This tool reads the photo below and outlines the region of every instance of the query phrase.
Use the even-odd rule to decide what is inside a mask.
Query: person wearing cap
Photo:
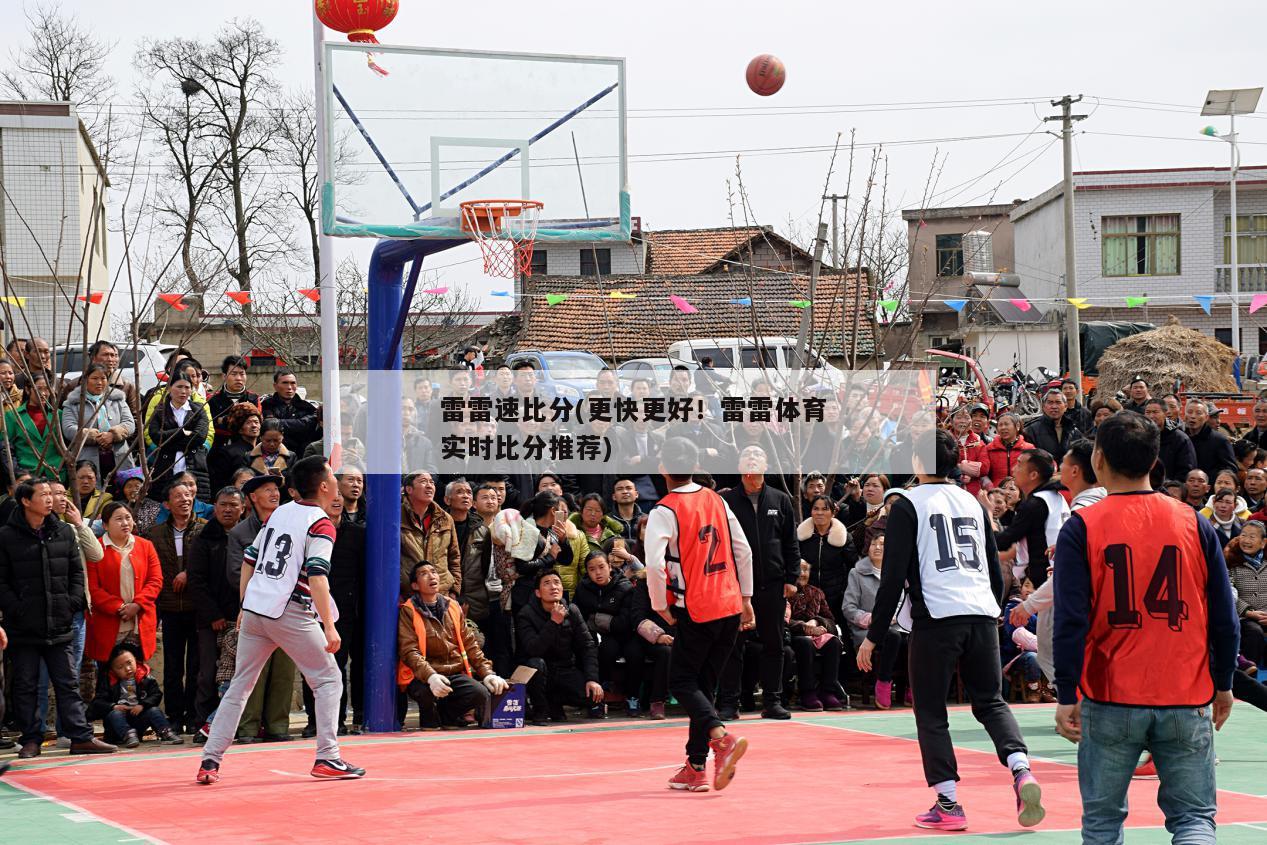
[[[1146,403],[1151,397],[1147,380],[1143,375],[1137,374],[1132,377],[1128,387],[1128,400],[1123,403],[1123,409],[1143,415]]]
[[[987,447],[995,438],[991,425],[990,408],[984,403],[978,402],[971,405],[969,412],[971,420],[970,427],[972,432],[976,434]]]
[[[1211,408],[1203,401],[1196,399],[1189,399],[1185,405],[1184,411],[1186,432],[1191,440],[1196,454],[1196,464],[1211,479],[1215,478],[1222,469],[1237,471],[1239,467],[1234,454],[1231,442],[1227,435],[1210,424]]]

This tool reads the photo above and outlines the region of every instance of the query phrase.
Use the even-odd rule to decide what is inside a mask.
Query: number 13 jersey
[[[1194,509],[1162,493],[1113,495],[1076,513],[1085,525],[1091,601],[1090,625],[1085,644],[1081,690],[1085,696],[1097,702],[1139,706],[1204,706],[1215,697],[1210,661],[1207,559]]]
[[[254,572],[248,584],[242,604],[244,609],[274,619],[280,618],[289,602],[294,601],[305,610],[313,611],[308,576],[328,576],[336,530],[322,508],[295,500],[281,506],[274,511],[244,554],[244,566],[253,566]],[[337,621],[337,610],[331,601],[334,617],[330,622]]]
[[[998,618],[1000,607],[991,584],[986,555],[986,531],[985,516],[981,503],[968,492],[953,484],[935,483],[922,485],[906,490],[895,490],[913,506],[916,516],[916,543],[922,599],[930,618],[939,619],[957,616],[982,616]]]

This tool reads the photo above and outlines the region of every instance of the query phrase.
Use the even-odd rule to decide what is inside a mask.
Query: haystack
[[[1168,325],[1119,340],[1104,352],[1098,364],[1097,394],[1111,397],[1116,391],[1125,391],[1134,377],[1138,374],[1147,380],[1154,396],[1173,391],[1176,380],[1180,381],[1186,391],[1233,393],[1239,392],[1231,374],[1234,355],[1232,349],[1212,337],[1184,327],[1171,315]]]

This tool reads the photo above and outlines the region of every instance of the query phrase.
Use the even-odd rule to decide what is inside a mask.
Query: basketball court
[[[217,841],[260,843],[424,841],[433,842],[586,843],[826,843],[915,842],[948,834],[913,828],[912,817],[931,803],[930,791],[923,786],[911,712],[859,713],[800,715],[789,723],[746,718],[738,728],[752,743],[733,784],[723,793],[681,793],[666,789],[666,780],[680,764],[685,720],[598,722],[575,721],[559,728],[369,736],[346,741],[346,757],[370,770],[364,781],[322,782],[311,779],[312,741],[232,749],[224,763],[224,780],[210,788],[193,783],[199,749],[23,763],[0,783],[0,809],[6,842],[93,845],[125,842],[202,843],[213,830]],[[1077,843],[1080,810],[1073,747],[1053,733],[1051,706],[1015,707],[1044,787],[1045,823],[1031,832],[1017,827],[1007,775],[966,707],[951,711],[970,829],[955,840],[975,844],[1013,836],[1037,843]],[[1261,843],[1267,831],[1267,790],[1260,775],[1267,753],[1260,712],[1241,706],[1218,737],[1220,843]],[[1155,803],[1156,781],[1133,782],[1130,842],[1169,842]]]

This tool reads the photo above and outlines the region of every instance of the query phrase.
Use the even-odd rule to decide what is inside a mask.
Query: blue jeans
[[[128,730],[134,730],[142,737],[148,729],[153,729],[156,735],[161,735],[169,729],[169,724],[163,712],[158,707],[146,707],[138,716],[112,709],[103,717],[104,734],[107,742],[119,743],[123,741]]]
[[[86,627],[85,615],[82,611],[73,615],[71,651],[72,671],[77,683],[78,682],[85,649]],[[47,716],[50,680],[46,666],[41,663],[37,694],[37,715],[41,724],[45,724]],[[64,735],[59,714],[56,718],[56,732],[59,737]]]
[[[1149,708],[1106,705],[1084,700],[1081,707],[1082,737],[1078,750],[1079,785],[1083,804],[1082,831],[1084,845],[1120,845],[1124,840],[1123,826],[1128,812],[1127,789],[1142,752],[1151,751],[1160,781],[1157,802],[1164,814],[1173,842],[1215,845],[1216,795],[1213,732],[1209,707],[1193,708]]]

